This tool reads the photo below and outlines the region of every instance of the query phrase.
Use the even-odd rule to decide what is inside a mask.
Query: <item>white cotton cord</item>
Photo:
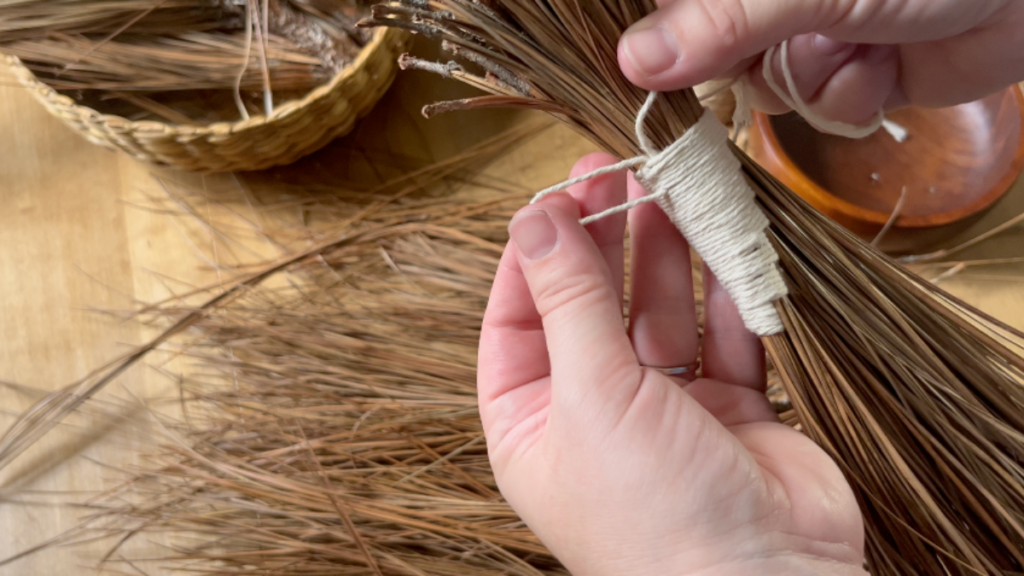
[[[638,113],[636,124],[638,141],[645,154],[605,167],[590,172],[544,189],[533,197],[531,204],[535,203],[551,193],[560,191],[582,182],[610,173],[616,172],[628,168],[634,168],[648,162],[652,155],[656,155],[653,145],[648,138],[644,129],[646,118],[652,108],[657,96],[657,92],[651,92]],[[607,209],[601,212],[583,218],[579,221],[584,226],[615,214],[625,212],[641,204],[657,200],[657,195],[649,194],[644,196]]]
[[[657,92],[650,92],[637,115],[636,127],[637,133],[637,138],[640,142],[640,149],[644,151],[643,155],[634,157],[587,173],[558,183],[537,193],[529,203],[534,204],[541,201],[547,196],[574,186],[579,183],[601,176],[629,168],[635,168],[648,161],[652,155],[657,154],[652,143],[648,137],[644,125],[657,97]],[[655,198],[649,195],[607,209],[596,214],[592,214],[580,220],[583,225],[623,212],[647,202],[653,202]]]
[[[530,204],[534,204],[550,194],[564,190],[577,184],[603,175],[620,171],[629,168],[634,168],[647,160],[647,156],[640,156],[625,160],[618,163],[595,170],[586,174],[567,180],[547,188],[537,193],[532,199]]]
[[[772,69],[772,62],[776,47],[770,47],[765,53],[763,59],[763,75],[768,85],[782,101],[819,130],[836,135],[857,139],[866,137],[874,133],[883,125],[884,115],[881,111],[867,125],[856,125],[827,119],[815,113],[802,98],[799,94],[791,70],[788,51],[789,40],[785,40],[777,47],[780,52],[785,88],[779,85],[774,76]]]
[[[551,193],[598,176],[642,164],[636,175],[638,182],[648,191],[647,195],[582,219],[584,225],[655,200],[700,256],[732,298],[747,328],[759,336],[779,333],[784,328],[773,302],[787,294],[787,287],[777,266],[778,256],[764,233],[770,222],[757,205],[755,194],[742,173],[741,166],[729,146],[728,132],[711,111],[706,108],[698,122],[667,148],[658,152],[646,135],[645,122],[658,94],[652,91],[637,117],[637,138],[646,155],[618,163],[548,188],[535,196],[534,202]]]
[[[638,112],[635,123],[635,132],[641,149],[648,158],[657,154],[656,148],[647,135],[645,126],[647,116],[653,108],[658,96],[657,92],[652,91],[648,95],[642,107]]]
[[[616,172],[629,168],[635,168],[649,161],[650,157],[657,153],[647,136],[644,127],[646,119],[656,100],[658,92],[651,92],[638,113],[635,125],[640,146],[645,151],[644,155],[631,158],[609,166],[598,169],[547,188],[537,193],[529,203],[533,204],[551,194],[568,188],[579,183],[590,180],[605,174]],[[657,200],[654,195],[649,194],[640,198],[629,201],[581,219],[580,223],[584,226],[615,214],[625,212],[641,204]]]
[[[884,119],[882,123],[882,128],[899,143],[905,142],[909,136],[909,131],[901,125],[888,119]]]
[[[739,163],[729,146],[728,130],[706,109],[700,120],[675,142],[651,158],[637,173],[637,181],[648,190],[733,299],[747,328],[760,336],[781,332],[784,328],[773,302],[787,294],[787,287],[777,266],[778,256],[765,234],[769,221],[757,204],[755,194],[743,174]]]
[[[580,223],[585,226],[596,221],[603,219],[609,216],[627,211],[642,204],[658,200],[662,196],[655,194],[649,194],[610,208],[596,214],[591,215],[581,219]]]
[[[855,125],[826,119],[814,112],[798,93],[792,74],[788,51],[788,40],[766,50],[762,62],[762,73],[767,84],[780,100],[819,130],[836,135],[856,139],[863,138],[876,132],[881,127],[897,142],[902,143],[909,137],[908,129],[886,118],[881,110],[867,125]],[[737,131],[750,126],[753,122],[753,106],[749,74],[745,72],[731,84],[736,103],[732,119],[734,127]],[[786,87],[781,86],[775,77],[772,68],[772,62],[777,49],[780,53],[782,70]]]

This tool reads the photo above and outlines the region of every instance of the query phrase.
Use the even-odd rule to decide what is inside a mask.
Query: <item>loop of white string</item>
[[[908,136],[906,129],[892,121],[885,118],[884,112],[880,110],[866,125],[856,125],[827,119],[813,111],[805,100],[800,96],[793,76],[789,58],[789,41],[787,40],[776,46],[770,47],[764,54],[762,62],[762,74],[768,86],[783,103],[797,113],[820,131],[853,139],[863,138],[875,133],[881,127],[899,142],[903,142]],[[748,126],[752,121],[752,106],[749,95],[749,77],[745,72],[733,85],[733,90],[736,100],[733,122],[737,128]],[[780,57],[784,86],[780,85],[774,74],[772,63],[777,50]]]
[[[657,151],[644,130],[646,118],[657,98],[657,93],[651,92],[639,112],[636,121],[637,139],[644,154],[553,186],[538,193],[532,202],[586,180],[622,169],[639,167],[635,177],[649,194],[580,220],[585,225],[608,216],[626,211],[644,202],[656,201],[706,264],[733,299],[747,328],[761,336],[781,332],[783,327],[773,302],[786,294],[786,286],[776,264],[779,257],[764,234],[769,222],[756,203],[755,196],[729,146],[728,132],[711,111],[705,110],[700,120],[673,143],[661,151]]]
[[[827,119],[814,112],[799,94],[791,70],[788,51],[789,41],[785,40],[777,47],[773,46],[766,51],[763,58],[763,75],[768,85],[784,103],[817,128],[822,131],[850,138],[861,138],[871,135],[881,127],[885,116],[880,110],[870,122],[864,125],[856,125]],[[772,69],[772,63],[776,49],[780,51],[783,77],[785,84],[785,89],[777,82]]]

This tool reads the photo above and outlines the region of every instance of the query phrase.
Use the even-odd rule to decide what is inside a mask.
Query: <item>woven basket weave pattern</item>
[[[157,165],[198,172],[219,172],[257,170],[290,163],[321,148],[334,139],[349,132],[357,120],[369,112],[389,87],[397,72],[397,56],[407,48],[409,36],[404,32],[389,28],[375,30],[374,36],[354,61],[327,84],[319,87],[300,99],[283,103],[269,116],[260,116],[233,123],[224,122],[201,126],[176,125],[153,121],[131,121],[121,117],[103,114],[80,104],[43,83],[15,57],[4,56],[17,78],[52,114],[93,143],[124,152],[137,159]]]

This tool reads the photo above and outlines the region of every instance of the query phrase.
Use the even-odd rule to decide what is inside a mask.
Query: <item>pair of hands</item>
[[[699,349],[688,245],[656,205],[645,204],[629,212],[628,223],[633,250],[629,328],[622,321],[624,215],[582,227],[577,219],[645,193],[622,172],[587,182],[519,212],[510,225],[512,239],[502,259],[484,321],[479,354],[479,403],[493,468],[503,495],[554,554],[577,576],[785,574],[863,574],[863,521],[852,492],[835,463],[806,437],[779,423],[765,395],[764,354],[756,337],[746,331],[728,296],[710,275],[705,275],[705,333]],[[950,105],[976,99],[1024,78],[1024,1],[999,0],[662,0],[658,11],[629,29],[619,44],[622,72],[643,89],[666,91],[754,69],[755,107],[774,113],[785,108],[760,79],[761,53],[790,37],[790,62],[799,94],[821,117],[858,125],[884,107]],[[704,377],[691,382],[643,366],[680,366],[692,363],[701,353]],[[608,155],[591,155],[576,165],[574,176],[614,162]]]

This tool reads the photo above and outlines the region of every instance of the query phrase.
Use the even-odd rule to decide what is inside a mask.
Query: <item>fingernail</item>
[[[838,41],[818,34],[815,34],[811,42],[812,46],[817,53],[824,56],[829,56],[838,54],[851,49],[856,46],[850,43]]]
[[[670,69],[679,59],[679,45],[675,38],[670,32],[659,24],[649,28],[633,29],[627,31],[623,38],[625,54],[631,63],[638,71],[647,76],[654,76]]]
[[[524,257],[531,260],[538,260],[548,255],[554,248],[558,239],[557,230],[548,213],[538,210],[532,210],[521,213],[514,217],[509,226],[510,236]]]

